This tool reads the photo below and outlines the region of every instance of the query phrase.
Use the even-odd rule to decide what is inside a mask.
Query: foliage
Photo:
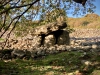
[[[87,21],[83,21],[82,25],[85,26],[90,23]]]
[[[42,24],[45,19],[46,21],[45,23],[49,22],[50,20],[50,22],[56,19],[57,17],[62,15],[65,16],[65,14],[72,13],[73,11],[73,15],[77,15],[79,14],[81,15],[86,13],[87,12],[95,12],[93,11],[95,7],[93,4],[93,1],[95,0],[87,0],[86,5],[84,7],[80,4],[76,3],[72,0],[48,0],[50,1],[46,0],[5,0],[7,1],[4,0],[0,1],[0,30],[2,33],[1,32],[0,37],[4,36],[2,35],[5,34],[8,29],[9,29],[10,32],[7,34],[11,35],[10,34],[18,24],[16,23],[20,22],[27,20],[33,21],[37,19],[41,21],[40,22],[42,21]],[[72,12],[67,11],[69,10],[72,9]],[[47,14],[48,14],[50,15],[47,16]],[[40,25],[39,22],[38,25]],[[59,9],[61,10],[58,10]],[[48,20],[47,18],[48,17]]]
[[[40,20],[39,25],[40,25],[52,22],[57,22],[66,21],[67,16],[66,15],[66,11],[62,9],[58,8],[55,9],[50,12],[44,13],[44,14],[40,16]]]

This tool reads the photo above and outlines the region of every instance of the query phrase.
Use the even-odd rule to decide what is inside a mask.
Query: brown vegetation
[[[88,28],[99,29],[100,27],[100,16],[96,14],[87,14],[87,15],[81,18],[68,18],[68,22],[67,20],[69,26],[72,28]]]

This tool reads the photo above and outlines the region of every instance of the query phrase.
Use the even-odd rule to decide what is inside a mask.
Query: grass
[[[98,75],[100,74],[99,70],[100,64],[99,66],[100,62],[100,56],[90,52],[86,53],[86,55],[84,55],[84,52],[61,52],[63,53],[48,55],[48,56],[35,59],[25,60],[19,59],[15,59],[11,61],[7,62],[5,62],[1,60],[0,61],[0,75],[67,75],[69,73],[75,73],[77,71],[85,72],[82,70],[86,67],[87,67],[87,65],[86,65],[83,63],[81,62],[84,60],[93,62],[94,63],[92,65],[88,66],[88,67],[87,71],[88,72],[84,74],[87,75],[92,75],[91,73],[93,72],[95,75],[95,70],[98,71],[99,74]],[[99,63],[95,65],[93,65],[95,63]]]
[[[2,38],[0,38],[0,41],[4,41],[4,39]]]

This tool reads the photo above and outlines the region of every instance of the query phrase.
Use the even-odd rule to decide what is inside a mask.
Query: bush
[[[86,26],[90,23],[88,21],[83,21],[82,26]]]

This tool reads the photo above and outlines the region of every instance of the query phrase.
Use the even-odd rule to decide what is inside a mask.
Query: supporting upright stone
[[[55,45],[56,39],[54,35],[52,34],[47,36],[46,35],[44,42],[44,46],[50,47],[51,46]]]
[[[68,31],[63,30],[62,34],[58,37],[58,45],[69,45],[70,44],[70,40],[69,33]]]

